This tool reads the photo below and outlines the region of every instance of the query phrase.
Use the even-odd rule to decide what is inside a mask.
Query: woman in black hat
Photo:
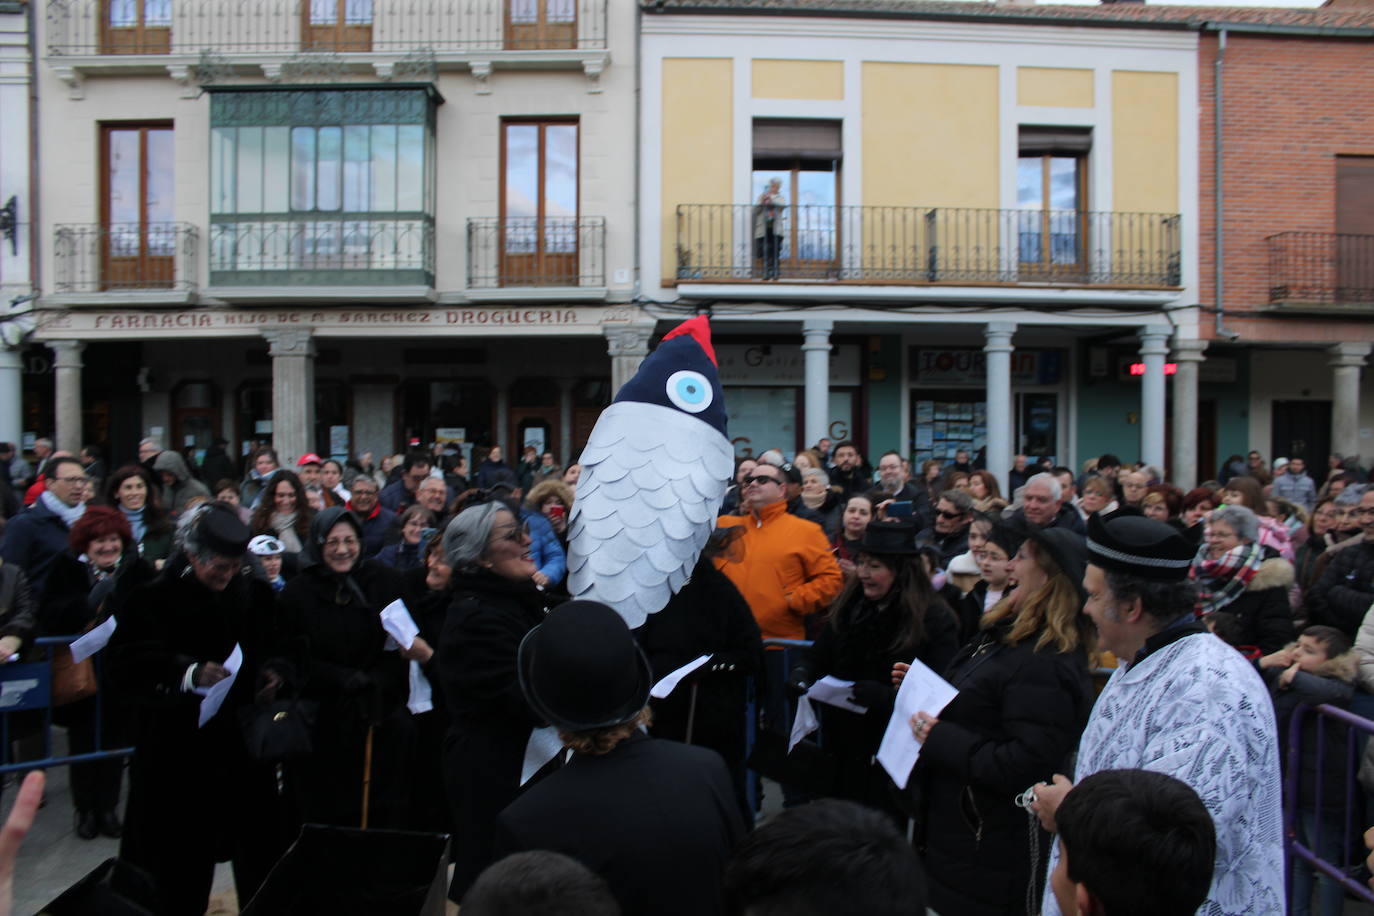
[[[923,710],[910,723],[923,748],[908,788],[923,815],[919,819],[932,910],[969,916],[999,916],[1023,912],[1027,899],[1040,899],[1039,885],[1052,838],[1013,801],[1019,792],[1064,770],[1085,725],[1093,699],[1088,657],[1094,643],[1092,624],[1081,612],[1084,600],[1081,584],[1088,557],[1084,537],[1064,528],[1041,529],[1032,524],[1011,565],[1016,588],[983,617],[981,634],[958,653],[944,676],[960,693],[941,711]]]
[[[835,795],[903,816],[890,796],[885,772],[873,762],[893,707],[895,694],[890,675],[895,665],[916,658],[938,672],[943,670],[957,650],[958,624],[953,612],[934,590],[915,546],[915,524],[907,520],[874,522],[867,527],[856,565],[856,572],[832,605],[828,624],[791,672],[789,682],[796,693],[804,692],[818,678],[830,675],[853,682],[853,702],[868,709],[862,714],[819,703],[826,750],[835,752],[839,766]]]

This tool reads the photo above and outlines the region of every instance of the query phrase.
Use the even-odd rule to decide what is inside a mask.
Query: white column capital
[[[634,324],[603,327],[603,333],[608,342],[608,354],[612,357],[623,357],[642,358],[648,355],[648,345],[654,331],[654,324]]]
[[[1012,343],[1012,339],[1017,328],[1016,324],[1012,322],[990,322],[985,325],[984,331],[986,343],[984,348],[985,352],[1012,352],[1014,348]]]
[[[46,343],[54,351],[54,369],[61,369],[68,368],[77,369],[83,368],[82,354],[86,342],[73,340],[54,340]]]
[[[807,319],[802,322],[802,332],[805,337],[820,335],[828,336],[833,330],[834,322],[832,319]]]
[[[1156,326],[1146,326],[1139,329],[1140,346],[1139,351],[1143,356],[1150,356],[1154,355],[1167,356],[1169,349],[1168,341],[1170,334],[1167,328]]]
[[[1204,353],[1209,345],[1209,341],[1194,339],[1175,339],[1173,346],[1173,358],[1176,363],[1198,363],[1204,360]]]
[[[312,357],[316,354],[311,330],[302,328],[271,328],[260,331],[269,344],[269,354],[273,357]]]
[[[1328,365],[1335,368],[1346,367],[1362,368],[1374,345],[1361,342],[1340,342],[1327,349],[1328,359]]]

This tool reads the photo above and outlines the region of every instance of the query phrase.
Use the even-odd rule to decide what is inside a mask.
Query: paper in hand
[[[228,676],[207,688],[197,688],[195,692],[200,693],[203,698],[200,706],[198,727],[202,727],[218,712],[234,683],[243,660],[241,645],[237,644],[223,664]]]
[[[411,616],[403,600],[396,599],[381,610],[380,617],[383,628],[402,649],[409,650],[419,633],[418,627]]]
[[[922,711],[937,717],[959,692],[920,660],[913,660],[897,694],[894,711],[889,721],[876,757],[900,790],[904,789],[921,750],[921,743],[916,740],[909,724],[912,716]]]
[[[658,699],[663,699],[669,696],[682,680],[707,662],[712,655],[708,653],[697,658],[683,666],[669,673],[653,686],[650,693],[651,697]]]
[[[789,739],[788,749],[789,753],[802,738],[819,728],[819,723],[811,701],[821,702],[861,714],[867,712],[867,707],[855,703],[850,698],[854,682],[840,679],[833,676],[827,676],[814,683],[806,694],[799,699]]]
[[[415,715],[432,711],[433,707],[432,688],[418,661],[412,660],[409,663],[409,692],[407,707],[410,712]]]
[[[108,643],[118,624],[116,619],[112,614],[102,623],[72,642],[69,646],[74,663],[78,663],[102,650]]]

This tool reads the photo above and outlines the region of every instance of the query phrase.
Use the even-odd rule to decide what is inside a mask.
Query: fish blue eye
[[[688,370],[681,370],[669,376],[666,386],[666,393],[670,401],[679,408],[690,413],[699,413],[711,405],[714,396],[710,383],[706,377],[700,373]]]

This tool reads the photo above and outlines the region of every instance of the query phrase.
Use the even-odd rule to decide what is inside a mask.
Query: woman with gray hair
[[[1207,520],[1204,542],[1189,573],[1199,584],[1198,615],[1207,621],[1211,628],[1233,645],[1258,648],[1260,654],[1269,654],[1282,648],[1296,637],[1287,595],[1295,579],[1294,567],[1273,549],[1259,544],[1260,520],[1250,509],[1239,505],[1224,505],[1211,513]]]
[[[497,816],[516,796],[521,788],[522,765],[532,730],[544,724],[527,703],[517,681],[517,651],[526,634],[544,620],[545,596],[530,579],[537,568],[531,558],[529,531],[505,502],[493,501],[467,506],[447,525],[441,545],[452,569],[453,601],[445,618],[438,651],[439,677],[450,718],[444,745],[444,777],[453,818],[454,873],[448,897],[458,903],[467,889],[493,858],[493,832]]]
[[[827,540],[833,540],[840,530],[845,503],[838,493],[830,487],[828,475],[823,469],[812,467],[804,470],[800,497],[804,505],[818,515]]]

